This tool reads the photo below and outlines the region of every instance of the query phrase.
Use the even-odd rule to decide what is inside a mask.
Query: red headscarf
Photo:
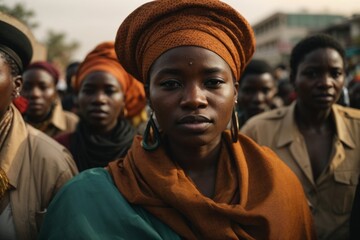
[[[53,77],[55,84],[55,86],[58,82],[60,74],[57,68],[52,64],[48,62],[44,61],[36,61],[38,62],[34,62],[29,65],[28,66],[25,70],[26,71],[32,69],[40,69],[45,71],[51,75]]]

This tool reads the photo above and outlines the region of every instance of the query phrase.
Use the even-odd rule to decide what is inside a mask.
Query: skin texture
[[[119,117],[125,107],[124,96],[121,86],[117,79],[112,74],[101,71],[97,71],[91,73],[86,76],[82,84],[78,95],[79,113],[82,118],[91,128],[94,132],[101,133],[106,133],[111,131],[116,126]]]
[[[244,113],[247,118],[249,118],[257,114],[270,110],[272,106],[272,101],[275,96],[277,91],[276,84],[273,77],[272,77],[271,73],[264,73],[260,74],[249,74],[241,80],[241,84],[239,88],[238,104],[240,108]]]
[[[155,61],[150,70],[150,85],[148,91],[148,95],[151,107],[154,111],[158,122],[166,138],[166,147],[173,160],[174,158],[195,183],[201,192],[207,196],[212,196],[214,189],[216,164],[220,150],[221,134],[226,128],[231,116],[237,96],[237,85],[233,80],[232,73],[227,63],[216,54],[202,47],[177,47],[166,52]]]
[[[305,55],[304,60],[299,64],[297,73],[295,79],[295,86],[298,96],[298,100],[296,108],[296,118],[299,128],[305,139],[309,155],[311,160],[313,172],[315,179],[319,176],[329,161],[332,148],[332,142],[335,130],[334,122],[330,114],[332,105],[339,99],[345,78],[344,62],[341,56],[336,50],[328,48],[319,48]]]
[[[26,115],[29,121],[34,122],[41,122],[47,118],[52,109],[54,103],[57,98],[57,92],[56,88],[55,81],[51,75],[47,71],[40,69],[29,69],[23,73],[24,86],[22,91],[22,95],[29,100],[29,103]]]
[[[22,80],[21,76],[12,76],[11,74],[11,70],[10,66],[6,63],[1,55],[0,56],[0,97],[1,95],[0,102],[0,118],[1,120],[7,110],[8,110],[9,106],[13,99],[16,95],[16,92],[20,92],[22,85]]]

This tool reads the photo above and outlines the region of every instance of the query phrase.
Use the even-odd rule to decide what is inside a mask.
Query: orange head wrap
[[[234,9],[228,5],[217,0],[179,0],[175,1],[171,0],[160,0],[147,3],[141,6],[129,15],[121,25],[117,33],[115,44],[115,49],[119,60],[126,70],[138,79],[144,82],[147,80],[149,70],[154,61],[162,54],[170,49],[181,46],[197,46],[205,48],[214,52],[224,59],[229,65],[236,79],[239,80],[244,68],[253,55],[255,47],[255,40],[253,31],[248,22]]]
[[[80,65],[78,69],[75,81],[73,83],[73,87],[75,91],[79,91],[82,83],[88,74],[97,71],[102,71],[107,72],[113,75],[119,82],[122,88],[124,94],[125,100],[125,107],[127,111],[127,117],[132,117],[140,113],[144,108],[146,103],[145,92],[142,84],[125,71],[119,62],[116,55],[113,42],[105,42],[100,44],[86,56],[84,60]]]

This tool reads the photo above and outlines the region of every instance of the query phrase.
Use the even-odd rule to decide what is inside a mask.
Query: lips
[[[329,102],[333,101],[334,97],[334,95],[326,93],[322,93],[324,94],[317,94],[312,96],[318,101],[325,102]]]
[[[34,102],[29,101],[28,108],[31,109],[35,110],[42,109],[44,106],[42,103]]]
[[[181,128],[181,130],[194,133],[200,133],[205,131],[209,128],[212,123],[212,122],[208,117],[201,115],[188,115],[183,117],[177,122],[179,127]]]
[[[205,123],[210,123],[211,121],[210,119],[202,115],[188,115],[183,117],[177,122],[180,124],[188,124]]]
[[[108,112],[104,110],[100,109],[90,109],[88,112],[89,116],[95,118],[103,118],[108,116]]]

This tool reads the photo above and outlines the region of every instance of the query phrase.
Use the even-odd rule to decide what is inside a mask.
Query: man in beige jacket
[[[28,38],[21,30],[9,23],[7,19],[0,19],[0,239],[36,239],[41,224],[42,218],[50,202],[59,189],[78,172],[69,152],[49,137],[25,123],[20,112],[12,103],[19,95],[22,85],[21,73],[32,57],[32,47]]]

